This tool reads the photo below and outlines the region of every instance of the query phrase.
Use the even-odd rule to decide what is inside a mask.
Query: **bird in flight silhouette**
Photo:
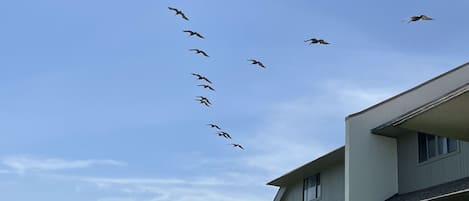
[[[251,62],[251,64],[261,66],[259,67],[266,68],[263,63],[257,60],[253,59],[251,59],[247,60]]]
[[[211,84],[212,84],[212,82],[206,78],[206,77],[196,73],[192,73],[192,75],[196,76],[198,80],[203,80]]]
[[[183,32],[191,34],[188,36],[196,36],[202,39],[204,39],[204,37],[200,34],[197,32],[189,30],[184,30]]]
[[[311,39],[306,40],[303,42],[309,42],[309,44],[320,44],[325,45],[329,44],[329,43],[322,39],[311,38]]]
[[[232,145],[233,147],[237,147],[244,150],[244,146],[243,148],[240,144],[232,143],[228,145]]]
[[[180,10],[176,8],[170,7],[168,7],[168,9],[176,12],[176,15],[181,15],[182,18],[186,20],[189,20],[189,18]]]
[[[215,129],[221,130],[221,129],[218,125],[214,124],[206,124],[212,128],[217,128]]]
[[[209,85],[203,84],[199,85],[196,86],[200,86],[210,90],[215,91],[215,89]]]
[[[417,16],[414,16],[410,17],[410,20],[409,18],[408,23],[417,21],[422,20],[434,20],[434,19],[429,17],[425,15],[421,15]]]
[[[211,103],[212,104],[208,99],[208,98],[201,96],[197,96],[198,99],[195,99],[198,101],[202,104],[208,107],[210,107]]]
[[[222,136],[227,139],[232,139],[230,135],[226,132],[222,131],[218,131],[220,132],[217,132],[218,136]]]
[[[190,49],[190,51],[193,51],[197,54],[201,54],[206,57],[209,57],[209,55],[205,52],[203,50],[197,49]]]

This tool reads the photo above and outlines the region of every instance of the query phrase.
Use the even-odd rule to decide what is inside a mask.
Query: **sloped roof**
[[[393,100],[398,98],[402,96],[418,89],[445,76],[461,69],[469,66],[469,62],[466,63],[461,65],[444,73],[437,76],[423,83],[405,91],[387,99],[381,102],[367,108],[358,112],[354,113],[351,114],[346,117],[346,119],[362,114],[366,112],[382,105]]]
[[[318,172],[326,168],[331,165],[336,164],[340,162],[344,163],[345,155],[345,145],[331,152],[320,157],[297,168],[271,181],[267,183],[268,185],[279,186],[285,186],[291,182],[295,182],[304,178],[311,175],[310,174],[314,172]]]
[[[467,191],[469,188],[469,177],[467,177],[462,179],[442,184],[416,191],[403,194],[397,194],[386,200],[387,201],[436,201],[443,200],[450,196],[464,196],[464,199],[448,199],[458,201],[468,200],[467,197]]]
[[[372,129],[372,133],[393,137],[403,132],[399,129],[406,129],[423,132],[437,134],[445,134],[446,137],[469,141],[469,136],[467,132],[469,129],[469,83],[467,83],[462,86],[438,98],[396,118],[377,127]]]

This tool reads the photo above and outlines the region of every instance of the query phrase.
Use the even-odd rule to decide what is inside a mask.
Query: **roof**
[[[445,133],[446,137],[450,137],[463,140],[469,141],[469,136],[466,135],[469,128],[468,120],[469,122],[469,83],[465,83],[465,84],[456,89],[417,108],[400,116],[373,129],[372,128],[372,133],[391,137],[395,137],[403,132],[399,129],[406,129],[429,133]]]
[[[280,186],[284,186],[292,182],[295,182],[304,178],[311,175],[311,173],[318,172],[327,167],[331,165],[339,163],[344,161],[345,157],[345,146],[336,149],[324,155],[293,170],[267,183],[269,185]]]
[[[462,179],[434,186],[424,189],[416,191],[403,194],[397,194],[386,200],[387,201],[423,201],[444,200],[444,198],[452,196],[465,196],[466,199],[449,199],[452,200],[467,200],[467,191],[469,188],[469,177],[467,177]]]
[[[367,108],[358,112],[350,114],[345,118],[348,119],[352,117],[357,116],[366,112],[382,105],[393,100],[398,98],[402,96],[418,89],[438,79],[456,71],[467,66],[469,66],[469,62],[466,63],[461,65],[442,74],[431,79],[403,92],[398,94],[383,101]]]

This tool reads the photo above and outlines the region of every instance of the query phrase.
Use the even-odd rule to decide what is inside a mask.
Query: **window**
[[[321,194],[321,190],[320,175],[319,173],[315,175],[307,178],[304,181],[304,186],[303,201],[319,200]]]
[[[423,162],[435,157],[443,155],[454,152],[457,150],[457,140],[439,136],[438,136],[422,133],[418,133],[418,142],[419,158],[419,162]]]

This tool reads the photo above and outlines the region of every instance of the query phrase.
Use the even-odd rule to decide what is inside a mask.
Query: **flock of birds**
[[[191,74],[198,80],[202,81],[203,84],[196,85],[212,91],[216,90],[211,86],[212,82],[206,77],[200,74],[196,73]],[[231,140],[232,138],[230,134],[224,131],[217,125],[212,123],[206,125],[210,127],[217,130],[216,134],[221,137]],[[402,21],[406,21],[409,23],[424,20],[434,20],[426,15],[418,15],[416,16],[412,16],[408,19]],[[309,44],[329,45],[330,43],[322,39],[315,38],[311,38],[304,41]],[[212,104],[208,98],[204,96],[196,96],[196,101],[205,106],[209,108]],[[189,21],[189,19],[184,12],[176,8],[168,7],[169,10],[175,12],[175,15],[179,15],[185,20]],[[190,37],[197,37],[201,39],[205,39],[205,37],[199,33],[191,30],[183,30],[183,32],[189,34]],[[267,68],[261,61],[254,59],[247,59],[252,65],[256,65],[262,68]],[[198,55],[199,54],[205,57],[210,57],[205,51],[198,49],[188,49]],[[244,150],[244,147],[242,145],[235,143],[227,144]]]
[[[212,85],[213,83],[206,77],[200,74],[196,73],[191,73],[196,79],[202,82],[201,84],[197,85],[198,86],[211,91],[216,91]],[[227,132],[222,130],[220,126],[215,124],[211,123],[206,125],[213,129],[216,129],[216,134],[219,136],[232,141],[232,136]],[[196,96],[195,100],[206,107],[211,107],[212,103],[207,97],[203,96]],[[196,37],[200,39],[206,39],[203,35],[197,32],[190,30],[183,30],[183,32],[188,34],[191,37]],[[181,10],[172,7],[168,7],[169,10],[174,11],[176,15],[180,15],[183,19],[189,21],[189,19]],[[199,54],[205,57],[211,57],[204,50],[193,48],[195,49],[188,49],[196,54]],[[264,64],[259,61],[253,59],[249,59],[252,63],[258,65],[263,68],[265,68]],[[244,148],[241,144],[235,143],[230,143],[231,146],[244,150]]]

